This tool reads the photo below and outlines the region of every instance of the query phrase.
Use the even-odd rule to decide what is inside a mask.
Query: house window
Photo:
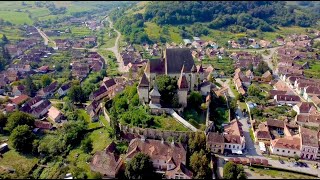
[[[290,153],[290,151],[287,152]]]
[[[282,152],[285,152],[285,150],[282,150]]]
[[[231,145],[229,145],[229,148],[231,148]]]
[[[235,148],[235,145],[233,145],[233,148]]]
[[[293,153],[296,154],[296,152]]]
[[[279,149],[277,149],[277,152],[279,152]]]
[[[227,147],[227,145],[224,146]]]

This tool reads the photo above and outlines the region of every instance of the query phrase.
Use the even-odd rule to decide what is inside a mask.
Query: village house
[[[311,130],[306,128],[300,127],[299,132],[299,133],[301,136],[301,158],[303,159],[316,160],[319,148],[318,133],[317,131]]]
[[[35,128],[33,131],[34,132],[38,132],[40,130],[52,130],[53,128],[52,124],[49,122],[45,121],[35,120],[34,124]]]
[[[239,121],[235,119],[236,120],[232,120],[228,125],[224,126],[224,130],[223,134],[225,139],[225,145],[224,150],[229,150],[233,153],[236,154],[240,154],[244,153],[242,151],[245,147],[245,138],[243,134],[242,125]]]
[[[77,79],[81,80],[86,77],[87,77],[88,73],[89,75],[90,70],[89,65],[87,63],[83,63],[79,61],[74,61],[72,64],[72,68],[71,73],[72,71],[72,76],[77,78]]]
[[[282,105],[292,105],[290,106],[298,104],[300,101],[301,103],[300,98],[300,97],[296,95],[288,95],[284,94],[282,95],[275,95],[274,98],[276,103]]]
[[[120,156],[120,154],[118,151],[114,142],[111,142],[103,151],[99,151],[95,153],[90,163],[90,167],[92,171],[98,172],[102,174],[104,179],[105,178],[112,179],[116,178],[118,174],[120,169],[123,165],[123,160]]]
[[[270,151],[271,153],[276,155],[289,157],[293,157],[296,155],[300,157],[301,155],[301,138],[298,136],[290,137],[292,136],[287,136],[285,137],[272,140],[271,139],[270,147]]]
[[[37,96],[24,103],[20,109],[22,111],[33,115],[37,118],[39,118],[43,116],[47,113],[51,106],[51,102],[48,100],[43,100],[41,97]]]
[[[58,109],[53,106],[52,105],[48,111],[48,118],[57,123],[60,123],[62,119],[63,115]]]
[[[19,86],[13,86],[12,91],[12,95],[17,96],[19,96],[23,94],[27,94],[26,91],[25,86],[21,85],[17,85]]]
[[[41,89],[37,92],[37,96],[39,96],[43,98],[48,98],[52,96],[55,91],[58,87],[59,85],[57,81],[54,82],[47,86]]]
[[[264,82],[270,82],[272,79],[272,75],[270,71],[269,70],[265,72],[261,77],[261,81]]]
[[[208,132],[208,134],[206,136],[206,146],[214,153],[223,154],[225,145],[224,142],[225,142],[225,138],[224,138],[223,134],[221,134],[217,132]]]
[[[126,161],[131,160],[136,154],[140,152],[146,154],[150,157],[153,164],[154,168],[156,168],[159,173],[164,173],[166,176],[166,178],[183,179],[192,179],[193,175],[186,167],[186,150],[183,144],[172,141],[171,143],[166,142],[163,140],[159,140],[145,139],[143,136],[141,139],[137,138],[134,139],[130,142],[126,156]]]
[[[69,90],[71,87],[71,82],[64,84],[57,90],[59,91],[57,91],[60,96],[60,97],[66,95]]]
[[[308,102],[301,102],[297,104],[293,107],[293,110],[297,112],[297,115],[309,115],[309,114],[317,111],[317,108],[312,104],[314,103]]]
[[[86,107],[86,110],[90,117],[92,122],[96,122],[98,119],[101,111],[101,107],[99,102],[95,100],[93,100],[90,105]]]
[[[272,140],[268,126],[266,122],[263,122],[259,124],[257,129],[255,130],[254,135],[255,142],[262,142],[268,145],[270,145],[270,141]]]
[[[60,50],[67,50],[71,48],[72,46],[72,42],[70,40],[64,39],[56,39],[55,41],[54,39],[57,48]]]
[[[27,101],[30,97],[24,94],[21,95],[11,99],[10,100],[12,103],[18,106],[22,105],[23,103]]]

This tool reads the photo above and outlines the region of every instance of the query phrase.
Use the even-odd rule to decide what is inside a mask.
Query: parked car
[[[307,163],[303,162],[300,162],[300,164],[304,167],[309,167]]]
[[[285,162],[283,160],[279,160],[279,161],[281,164],[285,164]]]

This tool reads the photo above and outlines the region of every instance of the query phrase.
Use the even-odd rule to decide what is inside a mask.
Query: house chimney
[[[145,136],[142,135],[141,137],[141,141],[144,142],[145,142],[146,138],[145,140]]]
[[[173,148],[175,144],[173,139],[172,140],[171,145]]]

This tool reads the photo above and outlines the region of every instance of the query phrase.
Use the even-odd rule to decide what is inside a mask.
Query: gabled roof
[[[15,104],[18,105],[23,102],[29,99],[30,97],[26,95],[23,94],[13,99],[10,100]]]
[[[176,174],[181,174],[181,173],[189,177],[190,178],[194,177],[193,176],[193,173],[189,170],[187,168],[183,163],[180,163],[180,165],[179,163],[177,167],[176,165],[176,168],[172,170],[166,171],[166,176],[174,176]]]
[[[106,88],[110,88],[112,86],[116,85],[116,83],[114,79],[112,78],[111,78],[107,80],[103,82],[103,83]]]
[[[267,126],[270,127],[284,128],[284,121],[278,120],[268,119],[267,122]]]

